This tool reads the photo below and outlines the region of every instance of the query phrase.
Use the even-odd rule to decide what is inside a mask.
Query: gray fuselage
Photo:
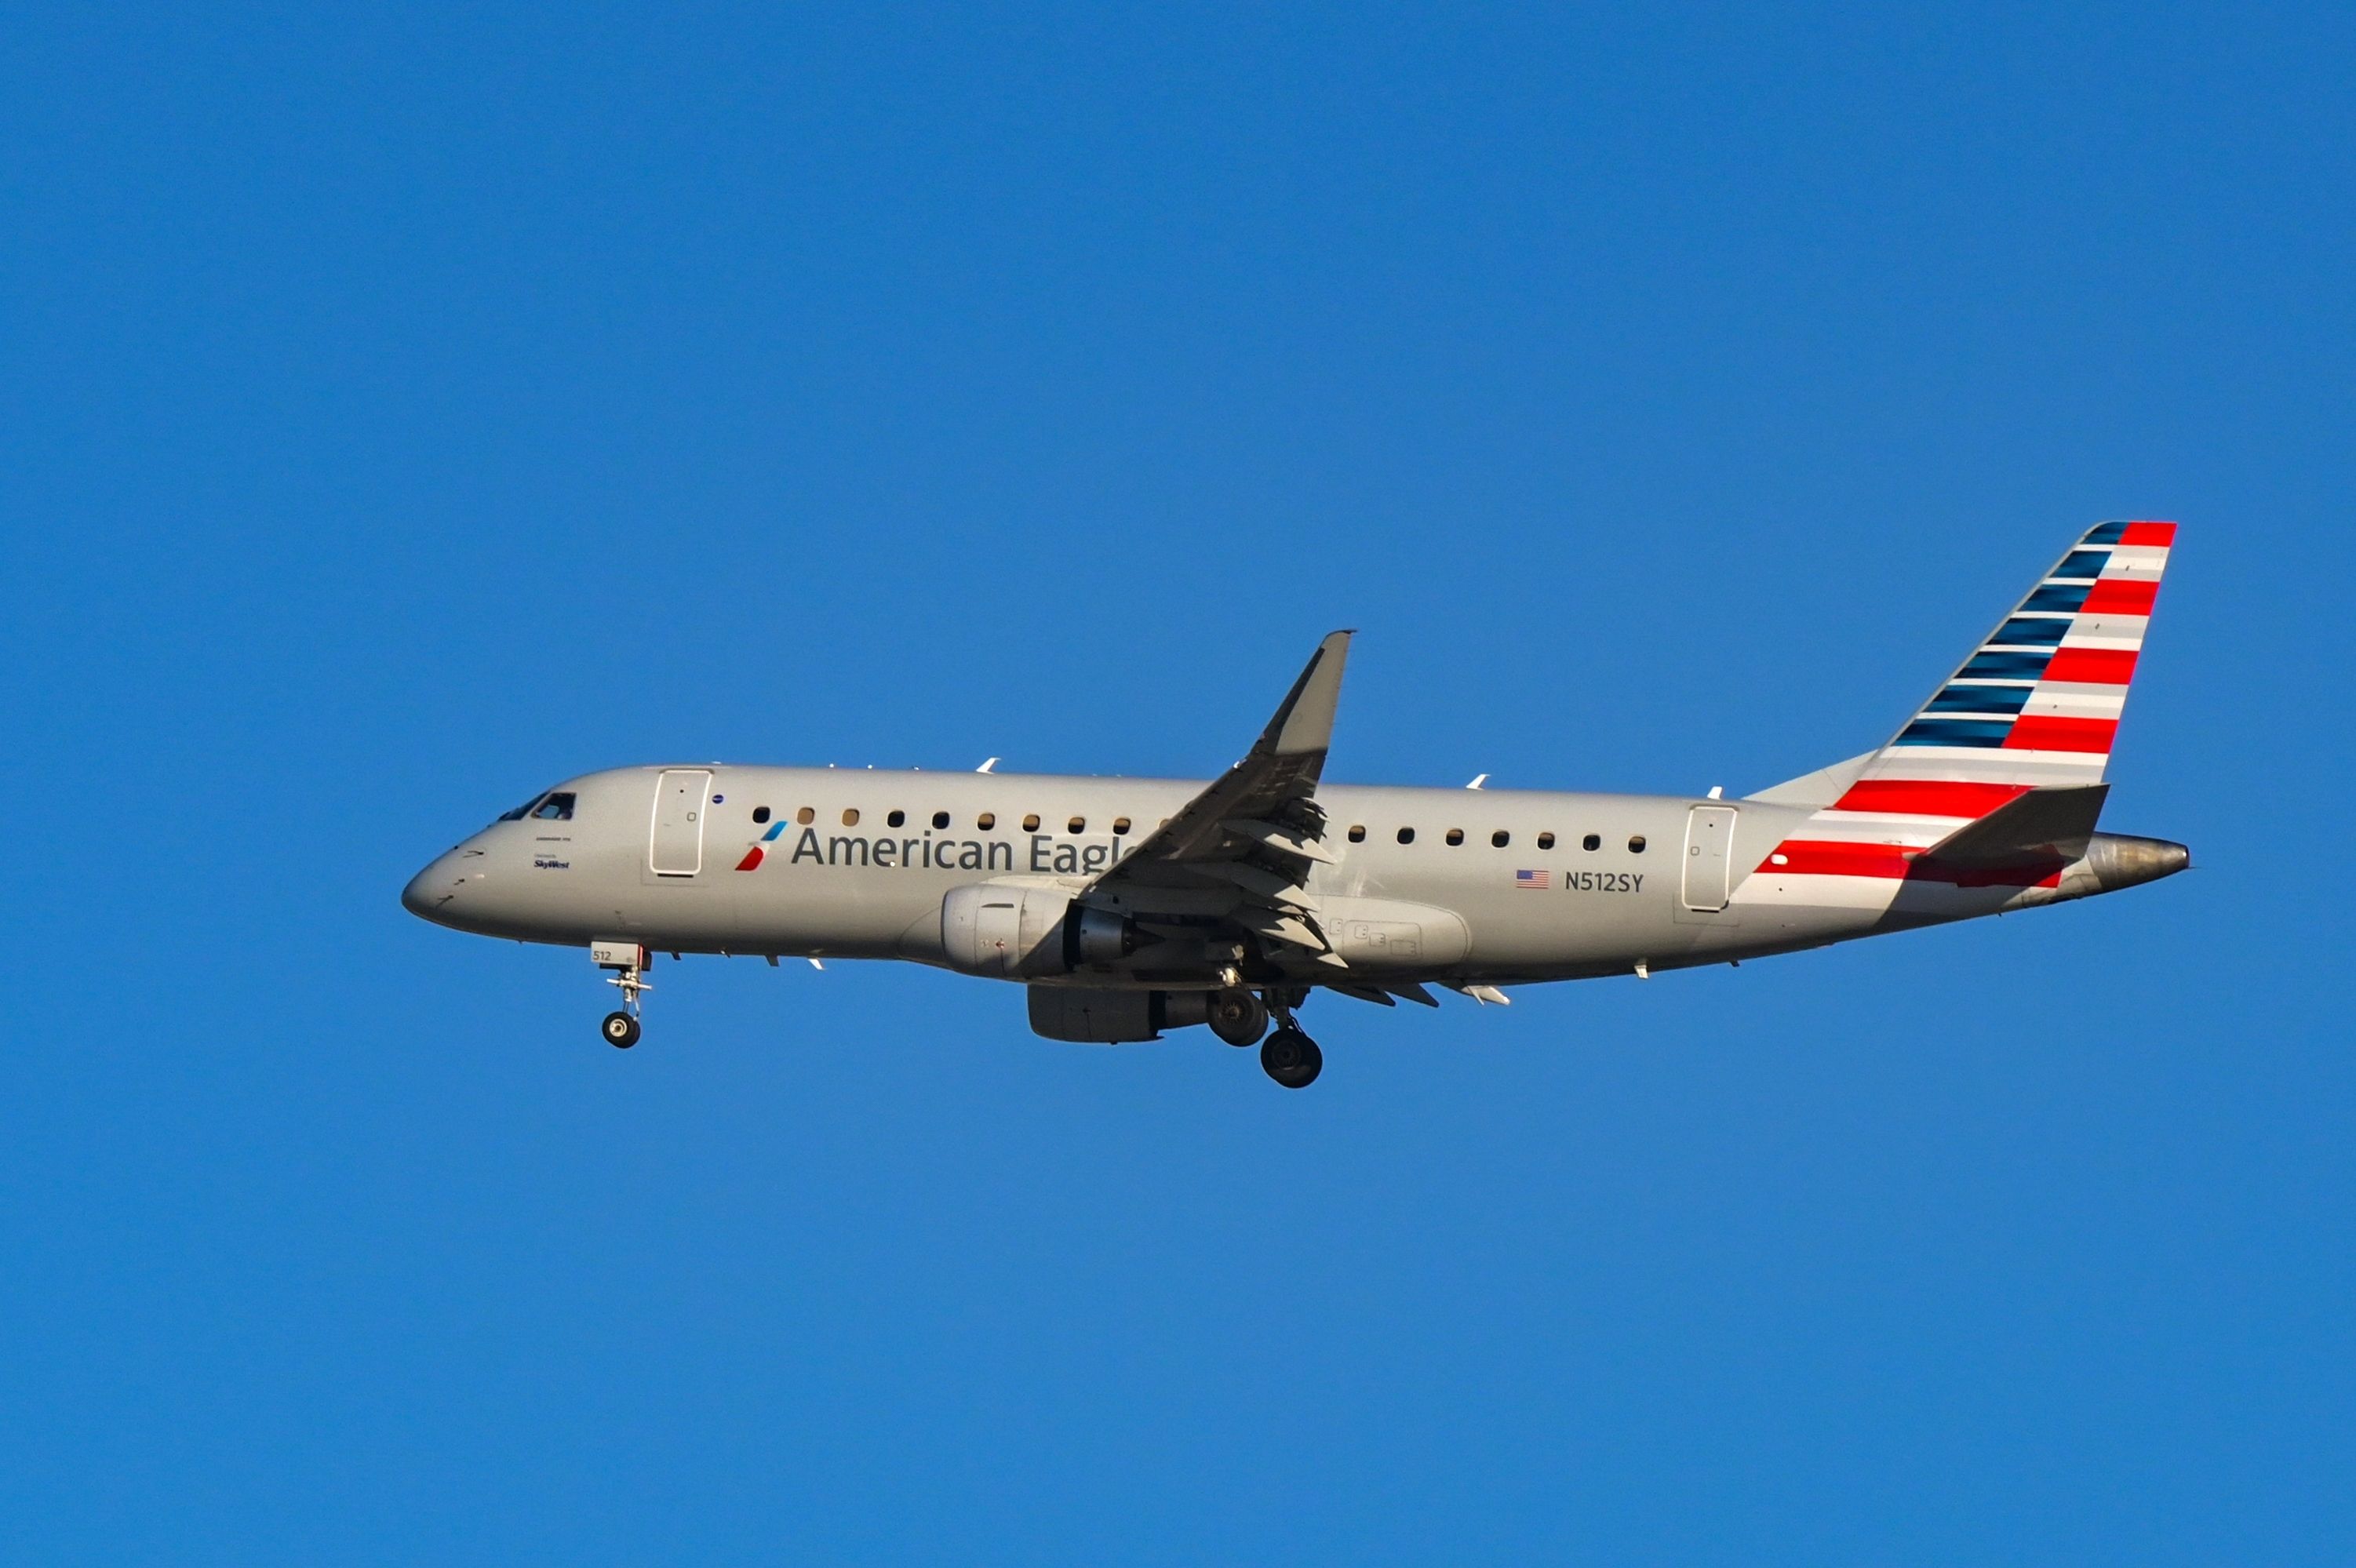
[[[433,862],[405,890],[406,906],[434,923],[488,935],[566,945],[625,937],[657,951],[914,961],[952,966],[943,936],[943,901],[956,889],[985,880],[1076,891],[1205,787],[1181,780],[693,764],[603,771],[565,783],[569,816],[498,821]],[[2051,887],[1903,888],[1865,903],[1774,896],[1771,853],[1811,816],[1809,806],[1663,796],[1326,784],[1317,788],[1333,864],[1317,866],[1307,882],[1350,960],[1350,976],[1503,985],[1724,962],[2107,890],[2090,874]],[[1003,977],[1096,986],[1211,986],[1217,966],[1174,942],[1122,963]],[[691,823],[662,820],[664,780],[709,773]],[[1699,897],[1687,883],[1706,853],[1723,863]],[[1697,811],[1709,813],[1725,842],[1694,842]]]

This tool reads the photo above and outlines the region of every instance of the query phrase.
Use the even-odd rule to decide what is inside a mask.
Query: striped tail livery
[[[1880,751],[1811,779],[1833,778],[1842,787],[1757,868],[1778,882],[1807,879],[1816,898],[1831,892],[1817,879],[1856,880],[1842,902],[1881,902],[1891,880],[1930,884],[2059,888],[2063,867],[2085,855],[2106,793],[2105,770],[2177,530],[2169,521],[2112,521],[2086,532]]]

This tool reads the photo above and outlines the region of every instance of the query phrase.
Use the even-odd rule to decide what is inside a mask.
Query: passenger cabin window
[[[1413,843],[1415,837],[1415,829],[1411,827],[1401,827],[1397,833],[1397,841],[1402,845],[1408,845]]]
[[[897,828],[905,826],[906,817],[904,810],[894,809],[887,814],[886,823],[888,827]]]
[[[1038,828],[1040,822],[1039,816],[1035,814],[1026,814],[1022,821],[1023,829],[1026,832],[1033,832]]]
[[[1539,833],[1537,841],[1537,847],[1543,850],[1551,850],[1555,846],[1557,837],[1550,831]]]
[[[1124,816],[1115,819],[1112,826],[1112,831],[1116,836],[1128,834],[1131,828],[1131,820]]]
[[[1352,825],[1347,831],[1347,837],[1350,842],[1355,843],[1363,842],[1366,835],[1366,828],[1362,825]]]
[[[572,792],[556,792],[548,795],[531,811],[530,816],[535,820],[556,821],[570,821],[573,817],[576,796]]]
[[[1595,851],[1600,849],[1601,842],[1600,835],[1590,833],[1585,836],[1582,840],[1582,848],[1588,851]]]
[[[861,814],[858,808],[844,808],[841,819],[843,826],[849,827],[857,826],[861,819]]]
[[[751,819],[756,824],[766,824],[771,819],[771,809],[764,805],[754,808]]]
[[[1070,818],[1067,827],[1067,831],[1072,835],[1076,836],[1083,834],[1086,828],[1086,819],[1080,816]]]
[[[1491,841],[1494,848],[1505,848],[1510,842],[1510,832],[1504,830],[1498,830],[1492,833]]]
[[[983,812],[977,818],[977,830],[987,832],[994,829],[995,817],[993,813]]]
[[[1446,835],[1446,842],[1451,846],[1460,846],[1463,843],[1465,836],[1463,830],[1460,828],[1451,828]]]
[[[809,826],[814,822],[815,816],[814,807],[805,806],[798,809],[796,815],[796,820],[798,825]]]
[[[936,811],[932,817],[932,826],[937,830],[948,828],[951,820],[950,816],[947,811]]]
[[[1644,851],[1646,841],[1644,836],[1638,835],[1630,837],[1628,843],[1628,848],[1631,853],[1641,853]]]

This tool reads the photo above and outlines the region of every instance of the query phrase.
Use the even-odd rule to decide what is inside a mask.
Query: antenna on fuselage
[[[978,773],[987,774],[991,773],[995,766],[1001,759],[996,755],[989,758],[975,770]]]
[[[1481,790],[1490,776],[1488,773],[1483,773],[1475,776],[1464,788],[1470,790]]]

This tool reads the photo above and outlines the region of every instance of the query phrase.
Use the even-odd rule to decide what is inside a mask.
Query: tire
[[[607,1014],[603,1022],[600,1032],[607,1043],[618,1049],[629,1049],[638,1042],[641,1035],[640,1020],[627,1012],[619,1010]]]
[[[1239,987],[1213,993],[1207,1001],[1207,1021],[1215,1035],[1228,1045],[1242,1048],[1258,1043],[1268,1028],[1268,1012],[1265,1005],[1251,992]]]
[[[1280,1085],[1291,1089],[1304,1088],[1315,1080],[1322,1070],[1322,1052],[1313,1040],[1296,1028],[1283,1027],[1269,1035],[1261,1049],[1262,1066],[1269,1077]]]

